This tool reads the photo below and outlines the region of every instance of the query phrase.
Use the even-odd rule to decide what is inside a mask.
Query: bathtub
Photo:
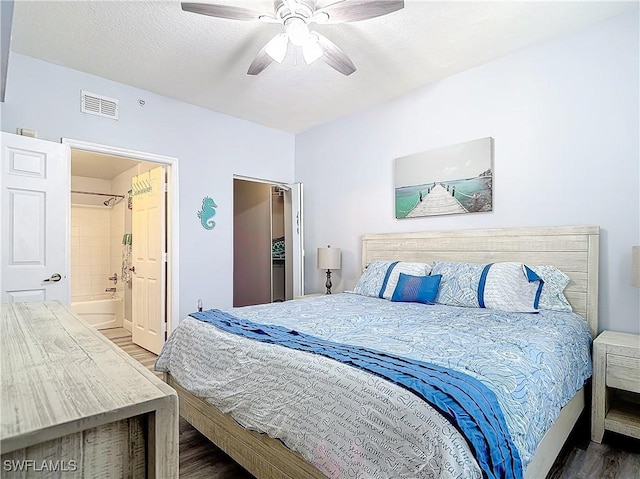
[[[98,294],[100,295],[82,296],[72,296],[71,307],[73,312],[86,322],[97,329],[103,329],[119,327],[123,326],[124,307],[122,298],[108,294]]]

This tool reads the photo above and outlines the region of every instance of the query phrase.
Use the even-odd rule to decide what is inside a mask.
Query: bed
[[[598,227],[553,227],[366,235],[362,242],[362,266],[381,260],[430,262],[437,261],[455,261],[479,263],[513,261],[531,264],[552,264],[566,273],[571,279],[565,293],[574,311],[584,319],[583,328],[594,336],[597,330],[598,243],[599,233]],[[264,428],[255,427],[259,420],[248,416],[241,406],[230,406],[225,398],[207,401],[198,396],[211,396],[211,390],[194,387],[191,380],[180,379],[194,390],[190,392],[170,372],[171,366],[166,354],[158,360],[160,368],[165,370],[165,379],[180,395],[180,414],[257,478],[354,477],[375,477],[375,472],[344,470],[337,464],[317,463],[323,472],[278,440],[241,426],[274,432],[288,444],[296,443],[285,431],[278,435],[283,426],[268,419]],[[559,415],[540,432],[540,425],[536,425],[539,436],[523,455],[526,463],[525,478],[536,478],[545,476],[584,407],[584,390],[580,389],[565,400]],[[378,307],[387,308],[390,302],[374,298],[362,298],[342,294],[284,303],[282,307],[296,310],[306,301],[309,308],[308,321],[301,321],[300,330],[341,340],[340,331],[314,329],[314,314],[319,316],[322,307],[329,309],[370,311]],[[212,360],[222,357],[224,350],[235,351],[237,344],[228,338],[211,349]],[[248,319],[265,319],[267,313],[259,308],[241,313]],[[266,402],[284,407],[292,401],[286,395]],[[341,396],[327,393],[321,400],[339,405]],[[407,315],[419,306],[404,304],[402,315]],[[317,456],[326,450],[331,450],[331,444],[320,444],[321,450],[312,452]],[[465,457],[468,451],[461,449],[449,458]],[[448,474],[454,477],[468,465],[461,459],[459,472]],[[194,320],[187,319],[184,329],[195,327]],[[517,421],[517,415],[506,415],[508,422]],[[469,478],[480,473],[470,466]],[[374,448],[373,444],[361,444],[363,449]],[[459,447],[459,439],[456,435],[454,447]],[[523,429],[533,428],[530,424],[524,424]],[[303,451],[304,457],[310,457],[309,451]],[[439,313],[447,322],[446,312]],[[219,383],[219,389],[224,392],[223,383]],[[210,402],[217,403],[221,409],[214,407]],[[306,377],[315,377],[306,370]],[[399,431],[400,438],[408,433]],[[408,354],[420,354],[412,349]],[[344,325],[350,321],[343,317]],[[232,413],[225,415],[220,409]],[[429,343],[422,338],[419,343]],[[441,363],[450,360],[443,357]],[[573,381],[583,383],[582,378]],[[374,456],[381,452],[371,451]],[[237,393],[226,391],[231,396]]]

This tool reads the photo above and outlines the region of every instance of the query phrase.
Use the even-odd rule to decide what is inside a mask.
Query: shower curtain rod
[[[103,193],[91,192],[85,191],[71,190],[71,193],[82,194],[94,195],[103,196],[113,197],[125,199],[124,195],[112,194]]]

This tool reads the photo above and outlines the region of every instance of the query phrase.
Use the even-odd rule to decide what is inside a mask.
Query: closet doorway
[[[302,183],[287,184],[243,177],[234,177],[234,290],[233,303],[234,307],[290,300],[303,294],[303,238],[302,215]]]

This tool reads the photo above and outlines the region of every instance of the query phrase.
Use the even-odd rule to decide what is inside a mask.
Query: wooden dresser
[[[1,375],[0,380],[0,449],[2,453],[0,467],[2,477],[82,477],[86,478],[153,477],[170,479],[178,477],[178,399],[174,390],[59,303],[55,302],[5,303],[1,305],[0,334]]]

